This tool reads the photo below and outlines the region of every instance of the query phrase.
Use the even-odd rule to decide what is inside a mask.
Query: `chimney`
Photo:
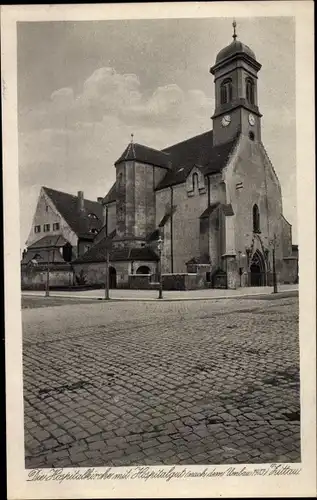
[[[103,200],[103,197],[97,197],[97,202],[101,204],[102,204]]]
[[[82,191],[78,191],[78,210],[80,211],[84,211],[85,207],[84,206],[84,192]]]

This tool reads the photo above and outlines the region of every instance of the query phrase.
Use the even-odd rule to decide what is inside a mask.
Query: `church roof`
[[[105,204],[111,203],[116,201],[116,183],[115,181],[111,188],[107,194],[103,199],[102,203]]]
[[[78,196],[71,195],[71,194],[44,187],[43,186],[44,191],[50,198],[59,212],[66,222],[79,238],[92,239],[96,236],[90,232],[93,228],[98,231],[103,227],[103,208],[101,203],[85,199],[84,200],[84,211],[79,210]],[[89,214],[93,214],[98,218],[91,218]]]
[[[109,258],[110,262],[129,261],[133,260],[142,261],[157,261],[158,257],[152,249],[148,247],[142,247],[140,248],[133,248],[111,249],[110,251]],[[77,258],[73,263],[78,263],[91,262],[89,263],[105,262],[107,248],[109,248],[109,242],[114,238],[116,231],[114,230],[109,236],[101,240],[93,246],[83,255]]]
[[[170,154],[172,162],[172,170],[168,172],[156,188],[157,190],[185,182],[187,177],[194,165],[198,165],[204,175],[206,175],[220,172],[225,166],[229,156],[232,151],[237,139],[237,137],[230,141],[216,146],[213,145],[213,131],[206,132],[167,148],[163,150]]]
[[[204,175],[206,175],[220,172],[225,166],[229,156],[232,151],[238,136],[232,140],[217,146],[213,146],[213,131],[211,130],[166,148],[162,152],[138,145],[132,144],[138,148],[133,151],[139,151],[142,149],[164,154],[169,160],[171,167],[156,188],[158,190],[178,184],[184,183],[194,165],[198,165]],[[104,204],[116,201],[116,184],[115,182],[103,200]],[[116,163],[123,161],[124,155],[122,155]],[[150,156],[146,157],[150,162]],[[153,158],[153,164],[157,164]]]
[[[222,49],[221,49],[216,58],[216,64],[234,55],[243,54],[245,54],[253,59],[257,60],[256,59],[255,53],[251,50],[251,48],[246,45],[239,40],[233,40],[230,44]]]
[[[169,155],[162,151],[158,150],[136,143],[131,142],[120,157],[115,163],[116,165],[124,161],[134,160],[135,161],[139,161],[143,163],[156,166],[165,168],[169,168]]]

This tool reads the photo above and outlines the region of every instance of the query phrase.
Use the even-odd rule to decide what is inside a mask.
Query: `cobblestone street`
[[[298,339],[298,298],[290,297],[276,300],[244,298],[209,301],[141,302],[56,302],[53,307],[36,307],[23,310],[25,437],[26,467],[112,466],[135,465],[300,462],[299,350]]]

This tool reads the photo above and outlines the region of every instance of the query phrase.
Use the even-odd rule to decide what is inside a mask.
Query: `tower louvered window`
[[[255,93],[254,82],[251,78],[247,78],[246,81],[246,98],[248,103],[252,105],[256,104],[255,103]]]
[[[220,99],[222,104],[230,103],[232,100],[232,83],[231,79],[227,79],[222,82],[220,90],[221,94]]]

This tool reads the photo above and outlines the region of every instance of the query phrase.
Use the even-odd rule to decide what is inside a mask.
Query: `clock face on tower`
[[[229,125],[231,121],[231,116],[229,115],[225,115],[222,119],[222,121],[221,122],[223,127],[225,127]]]
[[[250,112],[248,119],[250,125],[253,126],[255,123],[255,118]]]

